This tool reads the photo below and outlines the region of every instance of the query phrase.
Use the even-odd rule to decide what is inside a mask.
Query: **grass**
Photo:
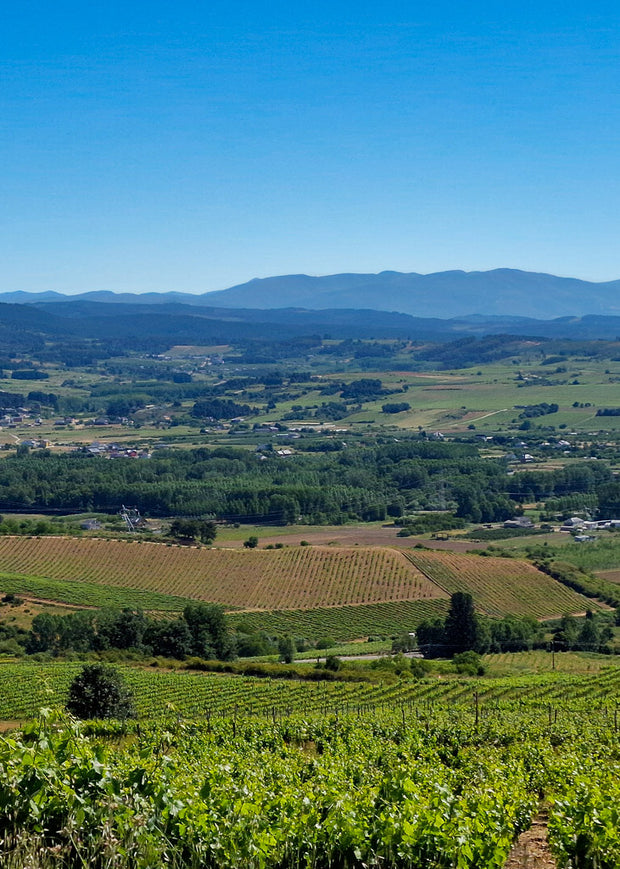
[[[498,541],[498,550],[523,550],[529,547],[534,547],[536,552],[547,557],[569,562],[585,570],[594,571],[614,570],[620,568],[620,534],[616,532],[593,532],[598,539],[594,542],[583,544],[577,543],[568,535],[551,534],[547,536],[535,536]],[[542,550],[537,548],[542,545]]]
[[[594,674],[620,667],[620,661],[617,657],[587,652],[580,652],[572,651],[555,653],[555,668],[552,653],[544,650],[535,650],[526,652],[491,654],[485,656],[484,660],[488,670],[488,675],[492,677],[501,677],[523,675],[532,675],[545,673]]]
[[[372,640],[363,642],[359,641],[338,644],[321,650],[317,648],[295,653],[295,663],[303,662],[314,663],[317,659],[324,660],[328,656],[367,656],[381,655],[390,653],[392,646],[392,640]],[[258,663],[265,662],[278,662],[278,654],[273,654],[240,659],[244,662],[249,661]]]

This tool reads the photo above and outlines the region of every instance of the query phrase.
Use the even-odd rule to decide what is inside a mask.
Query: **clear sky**
[[[617,2],[515,2],[444,2],[266,2],[141,0],[5,2],[0,9],[0,290],[207,291],[274,274],[396,270],[422,272],[513,267],[597,280],[620,279],[620,7]]]

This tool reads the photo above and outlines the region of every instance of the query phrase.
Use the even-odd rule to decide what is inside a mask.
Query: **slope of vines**
[[[2,537],[0,541],[0,570],[53,579],[138,589],[184,598],[203,600],[246,609],[303,609],[373,603],[386,601],[446,599],[448,594],[432,582],[399,551],[380,547],[366,548],[292,547],[274,551],[209,549],[101,539]]]
[[[493,557],[487,557],[442,551],[424,551],[413,549],[406,552],[408,558],[430,579],[451,594],[458,592],[470,592],[478,608],[492,617],[501,617],[507,613],[544,619],[559,616],[565,613],[578,613],[592,607],[592,602],[543,573],[525,560]]]
[[[307,610],[281,610],[269,612],[240,612],[229,615],[232,624],[243,625],[254,631],[265,631],[274,635],[289,634],[296,637],[311,637],[315,638],[330,637],[338,641],[342,641],[375,635],[388,635],[403,634],[415,630],[421,621],[447,616],[448,602],[444,600],[428,600],[424,601],[402,601]]]

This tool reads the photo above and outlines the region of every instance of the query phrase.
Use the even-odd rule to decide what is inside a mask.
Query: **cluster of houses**
[[[573,534],[575,542],[585,542],[592,541],[596,539],[590,532],[596,531],[620,529],[620,519],[594,520],[587,520],[580,517],[572,517],[565,520],[560,528],[560,532],[569,533]],[[525,516],[520,516],[507,520],[503,523],[503,528],[514,529],[526,529],[535,528],[534,524],[530,518]]]
[[[522,441],[518,441],[514,446],[520,451],[507,453],[504,458],[507,463],[517,463],[528,464],[536,461],[536,457],[525,451],[527,444]],[[541,442],[538,446],[542,449],[547,449],[560,450],[567,453],[572,447],[572,443],[563,439],[559,439],[555,444],[548,441]]]
[[[78,447],[75,451],[92,455],[110,458],[151,459],[151,453],[145,449],[135,449],[116,443],[107,444],[95,441],[88,445],[83,447]]]
[[[20,407],[16,408],[2,408],[2,414],[0,417],[0,427],[14,428],[18,425],[24,424],[26,422],[31,419],[30,411],[27,408]],[[42,425],[42,418],[38,417],[29,424]]]
[[[575,542],[587,542],[597,540],[590,532],[595,531],[620,529],[620,519],[598,520],[586,520],[580,517],[572,517],[565,520],[559,531],[573,534]]]

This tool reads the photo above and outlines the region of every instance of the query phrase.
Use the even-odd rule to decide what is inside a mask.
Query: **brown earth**
[[[534,820],[531,827],[521,835],[515,844],[503,869],[556,869],[556,863],[550,850],[547,837],[547,818],[545,813],[541,812]]]
[[[596,574],[600,576],[608,581],[620,584],[620,570],[616,569],[611,570],[606,570],[596,571]]]
[[[268,527],[261,531],[259,538],[261,548],[270,544],[298,545],[303,539],[316,545],[371,546],[387,546],[391,548],[410,548],[419,543],[433,549],[463,552],[484,548],[487,544],[453,538],[438,540],[417,537],[398,537],[395,527],[382,527],[344,526],[336,528],[332,527],[326,529],[319,526],[310,527],[306,526],[301,531],[283,535],[269,535]],[[216,540],[215,546],[221,545],[227,548],[243,548],[243,540],[220,542]]]

